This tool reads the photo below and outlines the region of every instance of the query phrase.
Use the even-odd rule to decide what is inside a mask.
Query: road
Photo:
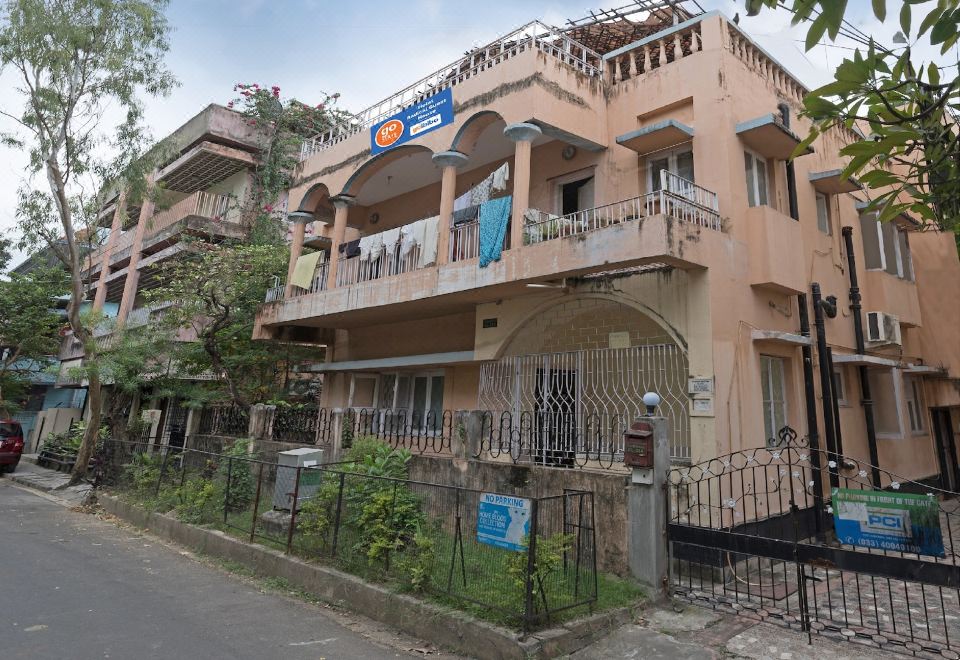
[[[0,478],[0,658],[58,659],[131,658],[221,659],[318,658],[380,659],[412,656],[406,650],[424,646],[398,636],[375,624],[270,591],[264,593],[255,581],[239,578],[146,536],[90,515],[71,511],[58,503]]]

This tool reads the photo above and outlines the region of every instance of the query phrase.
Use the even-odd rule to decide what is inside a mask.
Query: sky
[[[155,139],[167,135],[211,102],[225,103],[233,97],[233,85],[240,82],[280,86],[284,97],[292,96],[309,103],[322,101],[325,93],[340,92],[340,107],[357,112],[455,60],[472,46],[480,46],[535,19],[561,27],[567,19],[583,17],[589,10],[627,5],[631,0],[581,0],[484,0],[477,3],[448,0],[355,0],[351,2],[319,0],[171,0],[167,14],[173,30],[167,64],[181,84],[169,97],[146,100],[146,119]],[[830,70],[851,53],[845,44],[818,47],[808,53],[803,52],[804,27],[790,27],[790,15],[783,10],[763,12],[759,17],[745,17],[742,0],[699,0],[705,10],[718,9],[730,17],[740,12],[740,26],[805,84],[813,88],[831,80]],[[17,190],[25,181],[27,160],[22,153],[0,146],[0,234],[15,236]],[[849,0],[848,16],[853,24],[889,45],[896,28],[890,18],[883,26],[872,17],[869,0]],[[9,72],[0,73],[0,109],[18,115],[22,102],[12,89],[15,81]],[[13,129],[11,122],[0,119],[0,131]],[[899,6],[898,0],[888,0],[890,7]],[[18,263],[24,255],[17,254],[12,263]],[[32,184],[45,185],[39,177]]]

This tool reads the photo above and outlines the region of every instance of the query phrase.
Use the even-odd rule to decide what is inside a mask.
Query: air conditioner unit
[[[867,341],[874,344],[901,344],[901,336],[899,320],[897,316],[881,312],[867,312]]]

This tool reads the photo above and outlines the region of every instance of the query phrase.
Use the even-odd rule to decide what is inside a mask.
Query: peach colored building
[[[827,133],[790,166],[788,159],[808,125],[799,115],[805,87],[727,18],[716,12],[677,14],[602,30],[595,25],[561,30],[535,22],[500,38],[358,115],[355,122],[308,141],[290,198],[295,240],[289,273],[296,271],[304,225],[311,223],[320,255],[312,257],[310,277],[275,288],[257,316],[259,338],[325,344],[323,407],[369,411],[383,423],[399,416],[429,428],[444,410],[480,409],[509,414],[524,459],[562,465],[575,454],[618,459],[624,425],[643,412],[642,393],[656,390],[672,426],[672,455],[677,461],[698,460],[767,443],[786,424],[805,435],[815,414],[820,444],[841,442],[844,453],[869,461],[872,443],[880,466],[913,478],[945,474],[956,486],[957,452],[952,441],[960,419],[960,264],[952,235],[922,228],[907,217],[883,226],[860,211],[867,196],[855,181],[840,179],[839,148],[857,134]],[[372,132],[393,114],[450,89],[454,120],[372,155]],[[822,323],[833,366],[817,345],[812,283],[836,300],[836,314]],[[849,231],[862,303],[864,350],[858,350],[850,298],[850,261],[843,231]],[[868,433],[859,380],[861,367],[872,390],[874,433]],[[813,400],[805,398],[804,353],[811,352]],[[479,256],[499,250],[500,258],[481,268]],[[802,332],[801,305],[810,317],[810,336]],[[839,433],[826,432],[834,415]]]
[[[99,216],[99,227],[104,236],[100,246],[88,256],[84,277],[88,283],[88,300],[108,318],[94,332],[102,346],[108,343],[116,326],[136,327],[148,324],[173,303],[147,306],[141,293],[157,285],[158,266],[190,249],[190,240],[222,240],[226,238],[242,238],[246,233],[239,219],[263,138],[239,113],[212,103],[166,138],[172,152],[149,177],[162,186],[162,209],[149,199],[138,205],[127,203],[124,193],[116,192],[104,205]],[[144,401],[143,407],[164,411],[152,432],[165,442],[172,436],[182,438],[186,425],[187,411],[172,401]],[[59,386],[80,386],[71,380],[69,369],[80,365],[84,356],[83,345],[67,335],[61,348]],[[194,338],[184,334],[179,339],[188,340]]]

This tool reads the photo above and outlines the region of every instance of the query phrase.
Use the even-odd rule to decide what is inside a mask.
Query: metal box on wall
[[[323,450],[309,447],[278,452],[277,472],[273,497],[273,508],[291,510],[291,502],[296,488],[298,505],[316,494],[319,486],[322,474],[321,470],[302,469],[298,488],[297,483],[297,468],[308,468],[322,464]]]
[[[651,424],[644,422],[635,422],[624,434],[624,463],[626,467],[643,468],[653,468],[653,430]]]

